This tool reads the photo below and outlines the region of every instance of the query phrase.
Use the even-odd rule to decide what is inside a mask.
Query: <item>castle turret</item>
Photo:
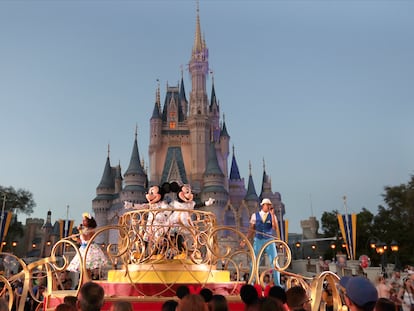
[[[121,200],[130,202],[141,203],[145,201],[145,196],[146,190],[145,188],[147,180],[147,177],[141,164],[138,148],[137,137],[137,129],[135,132],[135,138],[132,150],[129,166],[124,175],[124,182],[125,186],[121,194]]]
[[[244,200],[247,205],[250,212],[251,213],[258,211],[259,198],[257,195],[254,184],[251,172],[251,163],[249,163],[249,175],[247,191]]]
[[[117,167],[115,169],[115,193],[118,194],[122,191],[123,181],[121,169],[121,167],[120,162]]]
[[[234,146],[233,147],[233,152],[229,181],[229,198],[232,203],[233,206],[238,210],[242,203],[242,201],[246,195],[246,191],[244,182],[244,178],[241,178],[239,171],[238,165],[236,161]]]
[[[224,186],[225,175],[223,173],[218,163],[217,159],[216,150],[214,142],[211,142],[209,151],[208,156],[208,161],[206,170],[204,174],[204,186],[203,190],[201,194],[201,200],[204,201],[208,200],[210,197],[215,199],[215,204],[205,209],[213,212],[217,215],[219,223],[223,223],[224,219],[223,211],[222,207],[226,205],[228,201],[229,196],[227,191]]]
[[[263,160],[263,171],[262,184],[261,193],[259,199],[261,200],[264,198],[269,198],[272,202],[275,209],[276,214],[279,221],[282,221],[284,216],[285,212],[284,204],[282,203],[281,196],[279,192],[272,192],[272,185],[270,176],[268,176],[266,172],[265,163],[264,158]]]
[[[186,98],[185,87],[184,88],[183,72],[182,75],[180,85],[180,90],[179,95],[181,107],[182,111],[184,116],[187,117],[188,113],[188,102]]]
[[[219,122],[220,120],[220,111],[218,103],[215,92],[214,79],[214,77],[212,77],[212,85],[211,98],[209,108],[209,113],[211,121],[212,127],[212,131],[213,139],[215,142],[219,142],[220,136],[221,131]]]
[[[114,197],[115,185],[114,176],[114,172],[110,164],[109,149],[108,145],[108,154],[104,169],[104,171],[100,182],[96,189],[96,196],[92,202],[92,208],[94,212],[96,220],[99,226],[107,225],[108,212],[112,204],[112,201]]]
[[[54,238],[53,233],[53,226],[51,222],[51,213],[50,209],[47,213],[46,221],[43,225],[42,227],[43,233],[41,244],[41,252],[40,257],[42,257],[49,256],[51,251],[52,246],[55,242],[53,238]]]
[[[229,156],[229,151],[230,137],[227,130],[224,115],[223,116],[223,123],[222,127],[220,131],[220,137],[219,141],[220,151],[219,155],[221,159],[220,163],[222,164],[222,171],[225,172],[226,177],[225,181],[225,185],[224,185],[227,190],[229,189],[228,178],[227,171],[228,173],[228,162],[227,160]]]

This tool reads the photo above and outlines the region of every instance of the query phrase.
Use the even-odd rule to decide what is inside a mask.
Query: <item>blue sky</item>
[[[260,193],[264,157],[267,173],[271,176],[273,189],[281,193],[292,232],[300,232],[300,221],[314,215],[319,219],[323,211],[344,210],[342,198],[346,194],[349,212],[359,212],[364,207],[375,213],[382,200],[383,186],[406,183],[413,173],[414,161],[414,60],[414,1],[212,1],[200,1],[201,28],[209,50],[209,63],[214,75],[216,92],[241,172],[247,184],[250,160],[256,189]],[[69,204],[69,217],[79,222],[82,211],[91,211],[91,202],[102,175],[109,142],[111,163],[127,168],[133,144],[135,128],[138,124],[138,143],[141,156],[148,164],[149,121],[155,100],[156,80],[160,80],[162,101],[166,84],[176,85],[181,76],[181,70],[189,61],[194,38],[196,10],[196,1],[4,1],[0,1],[0,185],[26,189],[32,192],[37,205],[31,217],[44,218],[48,210],[52,210],[52,219],[65,218]],[[184,78],[187,94],[191,87],[189,74],[185,71]],[[211,90],[211,77],[207,85]]]

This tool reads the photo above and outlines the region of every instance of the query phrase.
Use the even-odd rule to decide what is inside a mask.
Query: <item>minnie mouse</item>
[[[187,211],[194,210],[195,207],[210,206],[216,201],[210,197],[206,202],[200,204],[196,204],[194,200],[194,196],[192,192],[191,186],[187,184],[180,186],[176,182],[172,182],[170,186],[171,192],[177,192],[177,199],[170,203],[171,207],[175,209],[169,217],[170,233],[175,239],[179,251],[184,251],[184,239],[181,233],[185,228],[193,225],[191,219],[190,213]]]

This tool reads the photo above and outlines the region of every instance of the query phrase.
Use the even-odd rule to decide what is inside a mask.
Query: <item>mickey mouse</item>
[[[146,229],[144,235],[144,241],[149,242],[151,241],[156,244],[160,238],[164,236],[168,229],[168,225],[169,219],[171,212],[167,210],[170,206],[168,204],[164,199],[164,195],[170,192],[170,185],[167,181],[160,186],[155,185],[155,186],[150,187],[148,193],[146,194],[146,198],[149,204],[149,209],[155,211],[149,211],[146,224]]]

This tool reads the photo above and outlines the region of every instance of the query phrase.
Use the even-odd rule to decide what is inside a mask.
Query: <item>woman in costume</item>
[[[79,249],[82,259],[86,261],[86,267],[89,278],[91,278],[92,274],[107,264],[107,259],[104,253],[99,245],[95,243],[92,243],[89,248],[85,260],[85,253],[87,245],[89,241],[94,234],[97,226],[96,220],[88,213],[82,213],[82,224],[78,226],[80,247]],[[77,253],[70,263],[67,270],[70,271],[79,272],[81,263],[79,255]]]

